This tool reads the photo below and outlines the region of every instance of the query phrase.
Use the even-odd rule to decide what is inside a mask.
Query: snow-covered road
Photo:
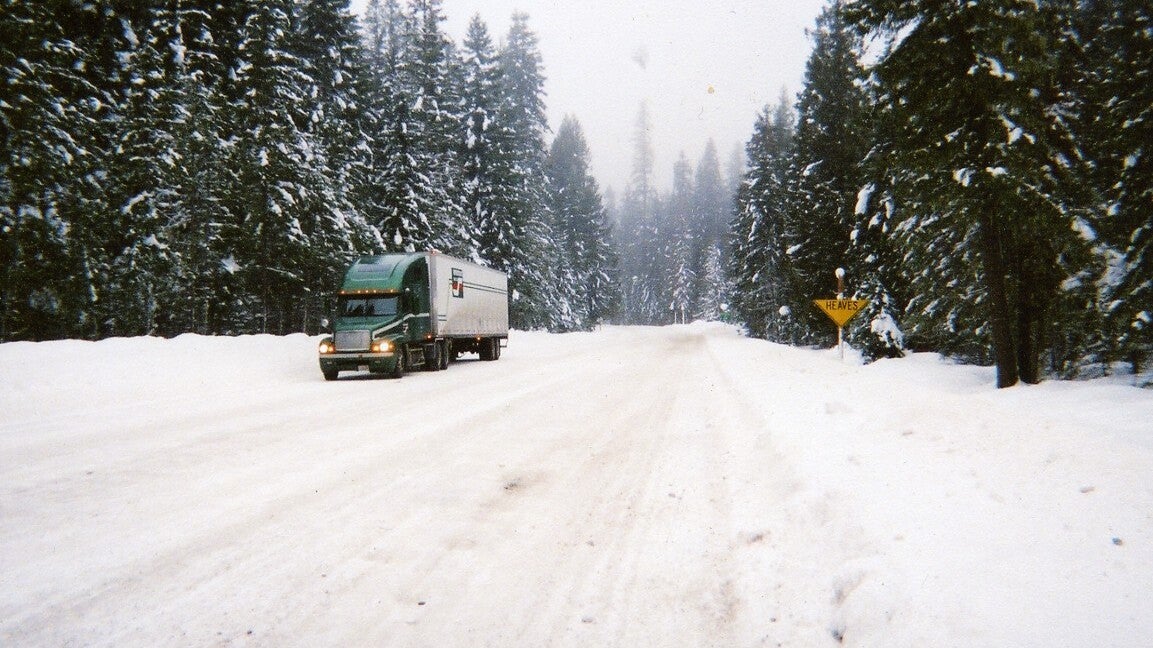
[[[0,344],[0,645],[9,646],[958,646],[1131,646],[1153,635],[1153,393],[1110,380],[994,391],[989,369],[953,366],[927,354],[862,367],[827,353],[792,349],[743,338],[726,326],[696,325],[662,328],[618,328],[562,336],[515,332],[499,362],[461,361],[445,372],[412,374],[399,381],[359,375],[325,383],[315,363],[315,340],[302,336]]]

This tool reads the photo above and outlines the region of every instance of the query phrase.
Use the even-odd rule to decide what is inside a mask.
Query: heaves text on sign
[[[813,303],[828,315],[839,328],[843,327],[846,323],[870,302],[866,299],[816,299]]]

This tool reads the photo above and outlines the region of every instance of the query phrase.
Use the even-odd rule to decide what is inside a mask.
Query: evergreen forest
[[[0,341],[147,335],[318,332],[344,268],[358,255],[434,249],[508,272],[513,328],[584,331],[604,323],[658,325],[700,319],[734,321],[753,336],[793,345],[829,346],[837,331],[812,302],[836,294],[835,268],[847,272],[846,296],[870,300],[844,332],[869,360],[929,350],[997,368],[997,385],[1149,369],[1153,346],[1153,138],[1153,7],[1129,0],[990,0],[940,3],[923,0],[860,0],[830,3],[809,32],[812,44],[803,87],[757,114],[744,150],[720,152],[711,142],[698,160],[681,155],[672,169],[655,169],[652,140],[650,105],[637,107],[631,176],[604,192],[590,173],[590,151],[577,115],[551,129],[546,114],[546,66],[527,15],[514,15],[507,33],[494,35],[477,15],[459,44],[445,33],[442,0],[370,0],[362,16],[351,14],[348,0],[0,1]],[[664,173],[672,173],[671,190],[656,189]]]
[[[285,0],[97,2],[3,0],[0,4],[0,67],[5,80],[0,112],[4,148],[0,161],[1,298],[0,341],[147,335],[317,332],[346,265],[359,255],[435,249],[509,273],[512,324],[520,329],[583,330],[607,319],[616,307],[613,248],[599,190],[588,171],[589,151],[575,117],[551,136],[545,115],[543,64],[526,16],[514,16],[501,48],[478,16],[459,46],[444,33],[441,0],[371,0],[361,20],[350,13],[348,0]]]

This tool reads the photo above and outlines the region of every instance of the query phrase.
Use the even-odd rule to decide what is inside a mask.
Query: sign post
[[[837,268],[836,275],[838,284],[837,295],[836,299],[814,299],[814,304],[824,312],[838,326],[838,343],[841,359],[844,359],[843,327],[861,310],[870,302],[866,299],[844,299],[844,281],[845,273],[842,268]]]

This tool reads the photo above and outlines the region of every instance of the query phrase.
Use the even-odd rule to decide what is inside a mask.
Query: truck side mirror
[[[320,321],[320,327],[323,329],[328,329],[330,326],[330,322],[328,318],[322,318]]]

